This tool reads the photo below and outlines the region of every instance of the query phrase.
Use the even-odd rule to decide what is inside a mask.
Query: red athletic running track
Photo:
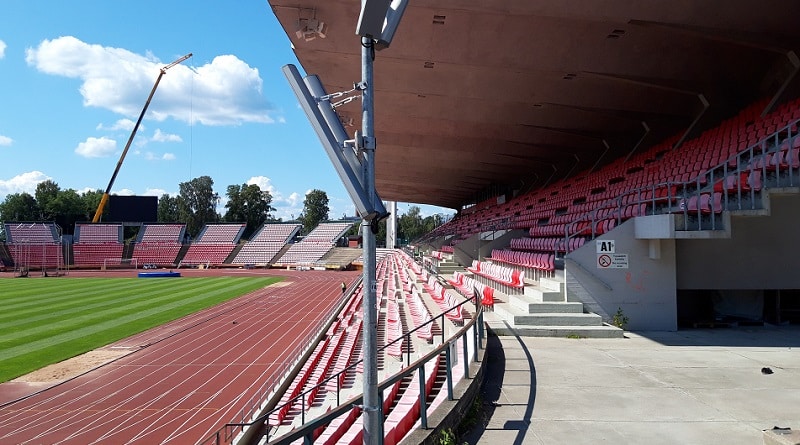
[[[284,275],[289,286],[272,286],[116,343],[112,347],[145,347],[114,362],[22,400],[0,407],[0,443],[27,444],[125,444],[130,443],[153,444],[160,443],[195,444],[238,416],[245,404],[266,380],[276,380],[317,324],[328,314],[341,295],[340,281],[352,282],[358,272],[289,271],[261,271],[259,275]],[[2,384],[0,388],[0,403],[19,397],[20,385]]]

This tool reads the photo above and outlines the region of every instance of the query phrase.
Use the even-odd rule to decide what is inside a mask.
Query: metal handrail
[[[410,360],[410,349],[407,349],[407,367],[398,373],[379,384],[379,392],[418,369],[434,357],[446,349],[449,356],[449,344],[459,337],[464,336],[467,331],[478,322],[482,324],[483,310],[477,295],[465,300],[406,333],[401,337],[379,349],[379,353],[398,341],[406,339],[410,342],[412,334],[428,325],[438,321],[442,327],[442,344],[438,347],[413,363]],[[359,360],[341,371],[329,377],[317,385],[304,391],[290,400],[277,406],[268,412],[249,422],[229,422],[203,441],[199,445],[213,444],[218,445],[223,443],[222,438],[227,441],[233,438],[232,432],[238,429],[242,431],[248,427],[256,427],[262,424],[273,414],[288,406],[292,406],[299,398],[301,402],[301,416],[302,426],[283,436],[276,441],[268,442],[279,444],[288,443],[311,433],[318,427],[345,413],[361,402],[361,394],[335,409],[309,422],[305,421],[305,398],[311,392],[324,387],[331,381],[335,379],[337,384],[337,403],[341,389],[339,386],[340,376],[353,371],[364,360]],[[445,318],[447,314],[470,302],[476,306],[476,315],[448,340],[443,327]],[[483,340],[483,332],[479,325],[476,331],[477,338]],[[451,399],[453,394],[448,394]]]

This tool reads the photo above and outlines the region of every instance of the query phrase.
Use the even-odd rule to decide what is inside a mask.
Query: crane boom
[[[192,57],[192,53],[188,53],[165,66],[161,68],[158,76],[134,127],[123,150],[107,187],[101,199],[92,221],[94,223],[99,222],[105,207],[109,199],[109,194],[131,144],[151,101],[154,94],[159,84],[161,79],[168,69]]]

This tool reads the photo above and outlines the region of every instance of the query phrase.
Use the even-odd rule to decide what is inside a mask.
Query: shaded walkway
[[[603,443],[626,444],[761,444],[763,430],[774,426],[800,428],[800,327],[749,328],[627,333],[627,339],[587,339],[508,337],[489,337],[487,376],[481,394],[484,409],[482,423],[461,439],[471,444],[592,444]],[[771,368],[773,374],[761,373],[764,367]]]

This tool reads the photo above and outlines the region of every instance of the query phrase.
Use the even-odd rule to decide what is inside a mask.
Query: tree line
[[[221,197],[214,190],[214,180],[208,176],[201,176],[179,184],[179,193],[174,196],[164,194],[158,198],[157,222],[177,222],[185,224],[189,235],[195,238],[205,224],[225,222],[236,223],[246,223],[244,237],[248,237],[263,224],[269,222],[285,222],[280,218],[276,218],[273,213],[276,209],[272,205],[273,198],[270,192],[254,184],[228,185],[226,191],[227,200],[224,215],[217,211]],[[53,221],[63,229],[65,234],[73,234],[75,223],[91,221],[98,207],[103,194],[102,190],[91,190],[80,193],[73,189],[62,189],[55,181],[48,180],[38,183],[33,195],[26,192],[9,194],[0,205],[0,221]],[[320,223],[328,219],[329,210],[327,193],[315,188],[305,196],[303,212],[295,220],[303,226],[302,233],[308,233]],[[109,210],[107,205],[102,215],[107,216]]]
[[[179,184],[179,193],[174,196],[164,194],[158,198],[157,221],[167,223],[184,223],[190,237],[196,237],[205,224],[212,223],[246,223],[246,228],[243,236],[246,240],[265,223],[291,222],[274,216],[273,198],[270,192],[254,184],[228,185],[225,193],[226,199],[224,215],[217,211],[221,197],[214,190],[214,180],[208,176],[201,176]],[[102,189],[79,192],[73,189],[62,189],[55,181],[47,180],[38,184],[33,195],[26,192],[9,194],[0,205],[0,222],[11,221],[53,221],[63,229],[65,234],[73,234],[75,223],[91,221],[103,195]],[[406,213],[398,217],[397,232],[397,244],[406,244],[424,235],[445,222],[441,214],[422,217],[420,206],[411,206]],[[314,189],[305,196],[303,210],[300,215],[291,221],[302,225],[301,234],[307,234],[320,223],[329,219],[329,200],[325,191]],[[382,220],[376,235],[377,242],[382,245],[386,237],[386,221]],[[358,235],[360,226],[355,224],[347,235]],[[5,239],[4,233],[0,233],[0,241]],[[102,215],[108,215],[107,205]],[[0,224],[0,232],[4,226]]]

